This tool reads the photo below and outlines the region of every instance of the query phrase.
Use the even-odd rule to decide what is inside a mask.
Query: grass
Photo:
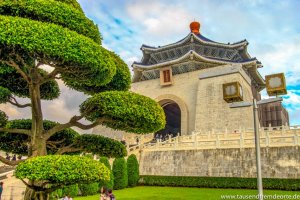
[[[113,192],[117,200],[188,200],[221,200],[221,195],[255,195],[257,194],[257,190],[227,189],[223,189],[201,188],[194,188],[172,187],[161,187],[143,186],[139,186],[139,187],[123,189],[124,190],[117,190]],[[298,195],[296,199],[300,199],[300,191],[287,191],[269,190],[265,190],[264,193],[266,195],[289,195],[292,197]],[[82,197],[78,197],[73,200],[99,200],[99,195],[93,195],[95,196]],[[269,200],[272,199],[289,199],[289,197],[281,198],[277,196],[277,198],[264,198]],[[247,199],[257,199],[255,198],[248,198]],[[230,198],[233,199],[239,199],[238,198]],[[244,196],[244,200],[246,197]]]

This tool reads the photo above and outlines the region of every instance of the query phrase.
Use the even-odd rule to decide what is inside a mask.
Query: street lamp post
[[[262,200],[263,200],[263,188],[262,184],[261,165],[260,145],[260,140],[258,124],[258,105],[260,105],[273,102],[278,102],[284,100],[280,97],[276,97],[278,98],[272,98],[261,100],[257,102],[255,98],[254,98],[252,103],[248,102],[235,102],[230,105],[230,108],[236,108],[253,106],[254,127],[255,139],[256,159],[257,179],[257,185],[259,198],[257,199]]]
[[[257,178],[257,183],[259,199],[262,200],[263,200],[263,188],[262,183],[261,166],[261,162],[260,145],[260,138],[258,124],[258,108],[257,103],[255,98],[253,98],[253,107],[254,127],[255,139],[256,157]]]

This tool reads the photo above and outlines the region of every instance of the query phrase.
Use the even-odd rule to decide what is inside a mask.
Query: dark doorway
[[[165,139],[167,139],[169,134],[172,134],[173,137],[178,135],[181,131],[181,111],[177,103],[173,102],[167,102],[161,105],[163,107],[166,117],[166,124],[165,128],[157,132],[155,135],[156,138]]]

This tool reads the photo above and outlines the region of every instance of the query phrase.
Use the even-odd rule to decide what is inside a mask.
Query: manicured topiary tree
[[[125,155],[124,148],[120,148],[119,152],[115,154],[115,148],[110,145],[120,145],[114,141],[91,135],[77,136],[71,135],[71,142],[68,134],[57,134],[72,127],[77,127],[83,129],[89,129],[98,125],[102,125],[116,129],[136,133],[147,133],[154,132],[164,127],[165,119],[163,110],[156,102],[148,98],[128,91],[130,84],[130,74],[127,65],[115,54],[101,47],[101,36],[96,25],[86,17],[76,0],[1,0],[0,5],[0,103],[8,103],[19,108],[30,108],[32,116],[29,122],[30,126],[23,121],[14,121],[6,124],[5,120],[1,114],[0,130],[1,134],[0,145],[0,149],[25,154],[29,157],[42,156],[49,153],[58,154],[77,152],[91,152],[111,157]],[[87,94],[91,96],[80,105],[80,114],[74,116],[66,123],[56,123],[47,127],[44,120],[41,100],[53,100],[59,97],[60,92],[57,79],[62,80],[68,87]],[[10,161],[0,156],[0,161],[10,165],[16,165],[23,161]],[[84,118],[90,120],[91,124],[83,124],[80,120]],[[18,97],[27,98],[28,102],[20,103]],[[40,183],[35,181],[36,186],[39,187]]]
[[[90,183],[97,182],[103,180],[109,180],[109,176],[110,172],[108,168],[103,164],[99,162],[86,157],[75,156],[65,155],[50,155],[44,156],[34,157],[23,162],[18,165],[15,172],[15,176],[23,181],[24,184],[35,191],[34,199],[48,200],[48,194],[63,186],[68,186],[73,185],[79,183]],[[67,191],[66,187],[63,192],[71,193],[71,191]],[[68,162],[68,165],[64,164]],[[73,191],[76,189],[70,189]],[[38,184],[34,183],[37,182]]]
[[[127,167],[128,181],[128,185],[129,187],[133,187],[137,185],[139,178],[139,165],[138,161],[136,157],[136,155],[132,154],[127,158]]]
[[[114,180],[114,189],[117,189],[115,190],[126,188],[128,185],[128,180],[127,169],[126,160],[123,158],[116,158],[113,163],[112,172],[113,170]]]
[[[108,181],[101,181],[99,184],[99,188],[104,187],[112,189],[114,185],[114,176],[112,171],[111,166],[107,157],[100,157],[99,162],[103,163],[110,171],[111,172],[110,175],[110,180]]]
[[[95,183],[90,183],[78,184],[79,189],[82,196],[84,196],[93,195],[98,193],[100,188],[98,182],[93,182]],[[84,156],[91,159],[94,159],[94,156],[91,154],[85,154]],[[101,180],[103,181],[99,181],[102,182],[108,182],[111,180]],[[111,170],[112,169],[108,168],[108,169],[111,176]]]
[[[59,154],[79,152],[89,152],[103,156],[112,157],[121,157],[126,155],[126,150],[124,146],[119,142],[99,135],[95,135],[87,134],[81,135],[69,127],[56,133],[52,136],[46,141],[46,148],[47,154]],[[30,154],[30,149],[28,149],[28,144],[31,139],[28,135],[20,134],[12,134],[5,132],[0,132],[0,149],[4,151],[9,152],[16,154],[22,155],[26,155]],[[9,121],[6,125],[6,129],[16,129],[31,130],[32,123],[30,119],[23,119],[21,120],[13,120]],[[45,130],[49,130],[58,124],[58,123],[47,120],[43,120],[43,125]]]
[[[130,74],[127,65],[115,54],[101,47],[101,37],[95,24],[85,16],[76,0],[20,0],[16,1],[2,0],[0,4],[0,103],[9,103],[20,108],[30,108],[32,113],[30,129],[3,127],[0,131],[9,134],[29,136],[28,147],[28,157],[47,155],[47,141],[58,132],[71,127],[78,127],[82,129],[89,129],[101,125],[136,133],[149,133],[162,128],[165,123],[163,111],[157,103],[149,98],[136,94],[127,91],[130,86]],[[41,100],[52,100],[57,98],[60,93],[56,79],[60,79],[71,88],[91,95],[80,107],[80,115],[71,117],[67,123],[57,124],[49,129],[45,129],[42,109]],[[59,150],[59,153],[78,151],[73,145]],[[29,98],[28,103],[22,104],[18,101],[18,97]],[[1,161],[11,165],[15,165],[19,162],[9,162],[0,156]],[[89,120],[92,124],[83,124],[79,121],[84,118]],[[48,65],[51,70],[45,71],[43,65]],[[92,144],[91,149],[101,149]],[[91,141],[86,136],[85,141]]]

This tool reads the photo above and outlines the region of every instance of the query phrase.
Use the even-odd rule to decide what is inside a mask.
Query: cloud
[[[201,22],[201,33],[207,37],[218,42],[235,42],[246,38],[249,42],[248,50],[253,57],[257,57],[265,67],[259,70],[263,76],[267,74],[285,72],[289,93],[285,96],[284,103],[290,114],[291,124],[300,124],[300,70],[299,66],[300,60],[300,39],[299,14],[300,1],[289,0],[274,2],[270,0],[213,1],[209,0],[189,0],[185,1],[175,0],[154,1],[142,0],[130,0],[126,1],[116,0],[112,1],[102,0],[78,0],[87,16],[97,24],[103,37],[103,46],[117,53],[130,66],[133,61],[140,61],[142,56],[140,45],[145,44],[153,46],[161,46],[176,42],[186,36],[189,32],[189,23],[194,20]],[[70,89],[60,81],[61,96],[53,101],[43,101],[44,118],[61,122],[67,122],[71,116],[78,114],[79,106],[88,96]],[[0,108],[8,113],[11,119],[32,117],[29,109],[18,109],[3,103]],[[267,98],[266,92],[263,92],[263,97]],[[22,103],[27,101],[21,98]],[[50,69],[45,67],[46,71]]]
[[[0,110],[4,111],[8,116],[10,120],[14,119],[18,119],[23,117],[22,111],[21,113],[17,108],[10,106],[12,105],[6,104],[0,104]]]
[[[268,48],[259,54],[261,59],[260,59],[264,65],[265,66],[261,71],[263,75],[267,75],[268,74],[284,72],[287,78],[287,84],[290,85],[294,85],[299,83],[300,79],[300,69],[298,65],[299,65],[300,61],[300,46],[298,45],[300,42],[300,34],[299,37],[291,40],[290,43],[277,43]]]
[[[298,90],[289,90],[287,95],[284,98],[284,99],[283,103],[286,108],[287,109],[289,113],[290,123],[292,125],[300,125],[299,121],[300,117],[300,89]]]
[[[288,88],[299,92],[300,70],[298,66],[300,62],[300,33],[298,9],[300,6],[300,1],[289,0],[276,2],[269,0],[213,1],[209,0],[189,0],[185,1],[175,0],[153,1],[139,0],[117,1],[109,1],[101,0],[97,1],[89,0],[85,1],[79,0],[90,18],[91,16],[99,26],[104,38],[103,42],[106,47],[118,53],[130,67],[132,61],[140,61],[142,55],[139,48],[143,44],[154,46],[161,46],[176,42],[186,36],[189,32],[189,23],[195,19],[201,23],[201,33],[210,39],[223,43],[232,42],[236,42],[246,38],[249,42],[248,51],[252,57],[257,57],[265,67],[259,70],[263,77],[268,74],[285,72]],[[299,109],[297,99],[300,94],[297,92],[290,92],[285,97],[284,103],[289,109],[291,118],[296,117],[295,110]],[[300,124],[300,118],[290,119],[295,123]],[[263,92],[262,97],[267,98],[266,92]]]
[[[186,30],[190,21],[193,19],[193,14],[191,13],[184,7],[180,4],[166,4],[161,1],[152,1],[150,5],[148,1],[136,1],[127,4],[127,12],[130,18],[138,23],[142,26],[144,34],[150,37],[158,37],[163,38],[163,37],[172,35],[173,36],[179,35],[187,31]]]

